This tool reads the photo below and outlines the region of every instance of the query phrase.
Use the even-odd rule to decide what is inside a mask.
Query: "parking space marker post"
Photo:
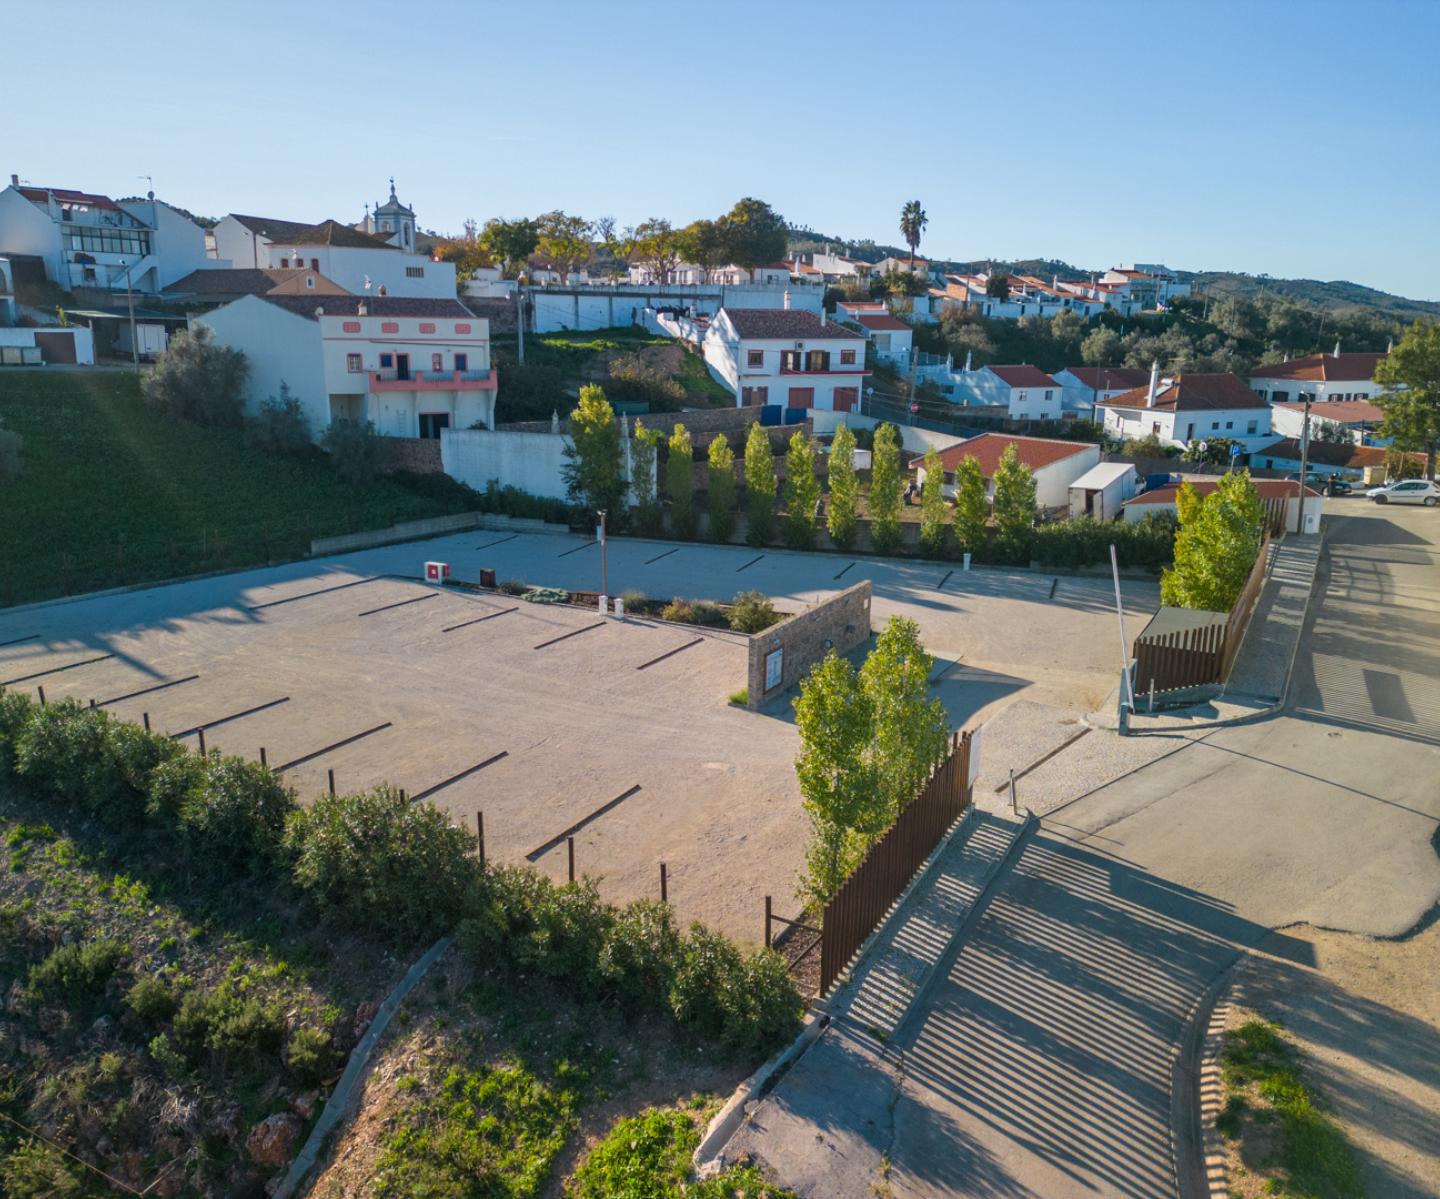
[[[330,796],[336,795],[335,776],[333,768],[327,770],[328,791]]]
[[[764,944],[766,949],[770,949],[772,945],[771,936],[772,914],[772,897],[769,895],[765,895],[765,925]]]
[[[667,868],[666,863],[660,862],[660,897],[662,903],[668,902],[667,873]]]
[[[483,868],[485,864],[485,836],[483,811],[477,811],[476,817],[477,823],[477,835],[479,862]]]
[[[146,732],[150,732],[150,720],[148,711],[142,713],[143,722],[143,726]]]
[[[205,756],[207,751],[206,746],[205,733],[203,728],[197,729],[198,735],[198,742],[199,752],[201,756]]]
[[[266,749],[263,745],[259,751],[259,758],[262,768],[268,768],[267,753]]]
[[[568,859],[568,874],[569,882],[573,883],[575,880],[575,845],[573,836],[567,837]]]
[[[39,702],[41,706],[46,706],[46,699],[43,684],[37,687]]]

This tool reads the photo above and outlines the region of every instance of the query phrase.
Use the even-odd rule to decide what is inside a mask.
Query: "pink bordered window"
[[[433,323],[422,322],[419,327],[419,331],[423,334],[432,334],[436,332],[436,325]]]
[[[454,327],[455,334],[470,334],[472,330],[471,325],[467,323],[457,323]]]
[[[381,328],[383,333],[390,334],[394,334],[399,332],[399,324],[396,322],[382,322]]]
[[[360,322],[356,321],[345,321],[343,324],[343,331],[347,333],[358,333],[362,331],[362,326]]]

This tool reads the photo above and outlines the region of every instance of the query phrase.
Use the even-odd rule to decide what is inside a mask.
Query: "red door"
[[[790,387],[788,394],[788,407],[804,409],[813,408],[815,389],[811,387],[802,388],[796,387]]]
[[[858,398],[858,387],[838,387],[834,389],[833,400],[833,409],[838,412],[849,412],[853,410]]]

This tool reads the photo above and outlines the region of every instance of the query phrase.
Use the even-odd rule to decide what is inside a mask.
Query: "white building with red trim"
[[[477,317],[457,300],[414,297],[266,295],[250,295],[192,319],[192,324],[210,327],[218,342],[242,351],[248,360],[247,409],[253,413],[285,383],[306,414],[312,436],[317,438],[334,419],[371,421],[379,433],[387,436],[438,438],[443,428],[493,427],[497,381],[491,360],[488,320]]]
[[[1262,398],[1273,404],[1302,403],[1307,396],[1317,403],[1367,401],[1386,390],[1373,380],[1378,366],[1388,355],[1374,352],[1341,352],[1338,341],[1332,354],[1314,354],[1256,368],[1249,375],[1250,387]]]
[[[967,407],[984,407],[1011,420],[1057,421],[1063,416],[1062,387],[1054,378],[1032,365],[993,365],[972,369],[968,356],[965,367],[950,374],[951,396],[955,402]]]
[[[819,314],[793,308],[755,309],[724,307],[708,322],[700,347],[712,374],[732,390],[739,406],[772,404],[791,408],[842,411],[857,410],[865,378],[865,336]]]
[[[1100,447],[1092,443],[987,432],[939,450],[939,457],[945,478],[944,493],[952,497],[955,492],[955,472],[965,458],[973,458],[985,480],[987,498],[993,500],[995,474],[1005,451],[1013,446],[1021,464],[1031,471],[1036,485],[1036,504],[1042,508],[1059,508],[1069,504],[1069,489],[1073,483],[1100,463]],[[926,474],[922,459],[915,459],[917,483],[923,486]]]
[[[1162,442],[1184,446],[1211,438],[1224,438],[1240,442],[1247,450],[1272,439],[1271,406],[1249,389],[1242,380],[1230,373],[1193,373],[1161,378],[1157,365],[1153,366],[1149,384],[1101,401],[1106,431],[1127,440],[1143,440],[1152,435]]]

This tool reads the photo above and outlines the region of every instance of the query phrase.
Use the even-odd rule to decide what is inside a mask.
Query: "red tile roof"
[[[1060,387],[1052,377],[1032,365],[1024,364],[1020,365],[1010,365],[990,366],[986,368],[1011,387],[1030,387],[1055,388]]]
[[[374,317],[416,317],[473,318],[475,314],[454,298],[401,297],[370,295],[328,295],[318,296],[270,293],[258,298],[303,317],[316,320],[318,309],[322,309],[325,316],[359,316],[361,304],[366,308],[366,315]]]
[[[37,205],[44,206],[48,203],[48,196],[52,193],[57,201],[63,204],[81,204],[92,208],[115,210],[119,206],[107,196],[70,189],[39,187],[23,185],[17,188],[21,195]]]
[[[1095,448],[1092,443],[1019,436],[996,433],[984,433],[941,450],[939,456],[946,474],[952,474],[964,458],[971,457],[977,461],[983,475],[988,478],[993,475],[1006,448],[1011,445],[1015,446],[1021,462],[1033,471],[1038,470],[1064,459]]]
[[[1149,372],[1141,368],[1112,368],[1079,366],[1064,368],[1073,376],[1086,386],[1100,391],[1123,389],[1127,390],[1148,385]]]
[[[1359,446],[1349,443],[1331,443],[1312,438],[1309,443],[1308,462],[1315,464],[1361,469],[1368,466],[1384,466],[1388,452],[1380,447]],[[1298,461],[1302,454],[1299,440],[1295,438],[1283,438],[1251,452],[1253,456]]]
[[[888,314],[879,314],[861,313],[855,317],[857,322],[867,329],[878,331],[909,331],[911,327],[895,317]]]
[[[1297,483],[1291,480],[1253,479],[1252,483],[1261,499],[1267,500],[1296,497]],[[1174,505],[1181,484],[1168,484],[1148,491],[1125,502],[1124,506]],[[1219,481],[1191,479],[1190,484],[1201,497],[1215,491]],[[1316,496],[1321,493],[1306,485],[1306,495]]]
[[[766,339],[802,339],[806,338],[863,339],[863,335],[835,322],[828,321],[823,325],[816,314],[800,309],[726,308],[721,309],[727,316],[741,338]]]
[[[1339,354],[1313,354],[1281,363],[1258,367],[1251,371],[1250,378],[1321,382],[1372,381],[1377,365],[1388,355],[1374,352],[1354,352]]]
[[[1268,409],[1269,405],[1236,376],[1229,373],[1193,373],[1175,377],[1170,385],[1158,389],[1153,409],[1169,411]],[[1147,408],[1148,378],[1146,384],[1100,402],[1100,406],[1135,409]]]
[[[1384,410],[1376,404],[1362,400],[1347,401],[1318,401],[1311,406],[1312,418],[1323,418],[1341,423],[1378,422],[1384,419]],[[1272,403],[1274,409],[1303,413],[1305,405],[1301,402]]]

